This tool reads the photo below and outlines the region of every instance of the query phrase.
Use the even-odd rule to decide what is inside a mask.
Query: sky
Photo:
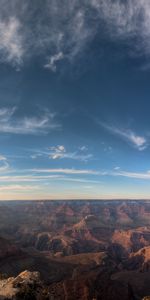
[[[28,0],[0,0],[0,200],[51,199],[150,199],[150,2],[146,0]]]

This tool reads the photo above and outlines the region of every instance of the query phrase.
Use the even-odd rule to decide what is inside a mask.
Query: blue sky
[[[18,0],[7,1],[0,0],[0,150],[0,199],[73,199],[77,198],[90,199],[116,199],[124,198],[141,199],[150,197],[150,79],[150,3],[146,0],[114,0],[71,0],[22,1]]]

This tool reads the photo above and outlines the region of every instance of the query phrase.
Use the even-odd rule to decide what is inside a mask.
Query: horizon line
[[[92,198],[88,199],[84,198],[75,198],[73,199],[0,199],[0,202],[11,202],[15,201],[15,202],[19,201],[17,202],[26,201],[34,201],[32,202],[37,201],[150,201],[150,198],[95,198],[97,199]]]

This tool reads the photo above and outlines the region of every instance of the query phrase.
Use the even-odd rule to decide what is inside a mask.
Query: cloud
[[[111,133],[120,137],[124,140],[128,142],[133,146],[140,151],[142,151],[146,149],[148,145],[147,143],[147,139],[143,136],[137,135],[136,133],[129,129],[130,130],[122,129],[118,128],[107,124],[98,122],[101,125],[107,130],[111,132]]]
[[[80,145],[79,150],[84,152],[88,151],[88,147],[84,145],[82,146],[81,147]]]
[[[21,170],[21,174],[19,170],[9,170],[11,169],[6,170],[8,175],[6,175],[0,176],[0,182],[9,183],[13,183],[15,182],[17,184],[21,182],[24,183],[29,182],[37,182],[41,184],[46,181],[49,181],[53,180],[56,182],[57,180],[62,181],[68,181],[86,183],[100,183],[100,181],[99,180],[91,179],[91,176],[98,176],[97,178],[102,176],[119,177],[125,177],[129,178],[136,179],[150,180],[150,172],[149,170],[145,172],[136,172],[121,170],[119,166],[113,169],[115,170],[108,170],[104,171],[100,170],[80,169],[67,169],[63,168],[51,169],[39,169],[27,169]],[[85,177],[81,177],[81,175],[90,176],[90,180]],[[22,172],[28,173],[26,175],[22,175]],[[76,176],[74,177],[70,177],[69,175]]]
[[[7,183],[14,182],[34,182],[38,181],[37,182],[41,181],[41,182],[45,180],[54,179],[54,180],[63,178],[63,176],[61,175],[55,175],[57,174],[51,175],[39,175],[41,176],[37,175],[29,175],[31,174],[25,175],[16,175],[12,174],[10,175],[0,176],[0,182],[9,182]]]
[[[5,191],[5,192],[9,191],[8,192],[12,191],[15,192],[13,191],[18,192],[26,192],[30,191],[28,192],[34,191],[34,190],[39,188],[38,186],[22,185],[15,184],[17,185],[5,185],[1,186],[0,184],[0,190],[1,192]]]
[[[44,65],[44,67],[53,71],[54,72],[56,72],[57,67],[56,66],[57,62],[58,62],[64,58],[64,56],[62,52],[58,52],[60,53],[53,55],[48,58],[48,62]]]
[[[38,173],[56,173],[60,174],[58,173],[67,174],[80,174],[91,175],[89,174],[93,175],[97,175],[102,174],[98,171],[91,170],[79,169],[72,169],[74,168],[70,169],[66,168],[62,169],[64,168],[52,169],[44,169],[40,168],[42,169],[34,168],[36,169],[31,169],[30,171]]]
[[[1,56],[0,60],[3,62],[8,62],[16,66],[21,65],[24,54],[24,50],[22,41],[22,37],[20,31],[21,27],[21,23],[20,22],[16,17],[10,16],[8,20],[0,20],[0,50]]]
[[[150,44],[149,40],[150,34],[150,3],[146,0],[138,0],[140,1],[132,0],[123,1],[119,0],[92,0],[92,4],[97,12],[99,17],[103,19],[104,23],[107,27],[108,33],[114,39],[118,38],[126,40],[127,42],[131,41],[134,50],[140,49],[149,54],[150,54]]]
[[[76,151],[72,152],[68,152],[65,147],[66,146],[60,145],[52,147],[49,148],[50,152],[49,154],[49,158],[54,160],[59,159],[70,159],[82,161],[89,161],[87,160],[92,159],[93,155],[91,154],[86,153],[88,149],[84,147],[84,146],[80,148]]]
[[[115,176],[119,176],[138,179],[143,179],[150,180],[150,171],[144,172],[145,173],[140,172],[136,172],[122,171],[118,171],[120,172],[115,172],[113,173],[112,171],[112,175]]]
[[[96,180],[90,180],[82,178],[73,178],[67,177],[64,177],[60,178],[60,180],[65,181],[75,182],[80,183],[96,183],[100,184],[100,181]]]
[[[0,156],[0,161],[6,161],[7,159],[5,156],[1,155]]]
[[[36,159],[44,157],[47,158],[54,160],[66,159],[82,161],[82,162],[86,162],[90,160],[94,160],[93,155],[94,154],[88,153],[88,148],[85,146],[78,147],[75,151],[68,151],[68,149],[63,145],[58,145],[56,146],[51,146],[48,148],[44,150],[30,150],[34,153],[33,154],[29,156],[33,159]]]
[[[54,160],[57,159],[65,158],[66,154],[66,150],[64,146],[63,145],[59,145],[55,147],[55,146],[49,148],[50,152],[49,154],[49,158],[54,159]]]
[[[3,172],[8,171],[9,168],[9,164],[6,157],[2,155],[0,155],[0,172]]]
[[[119,170],[120,168],[121,167],[118,166],[114,167],[114,170]]]
[[[142,172],[134,172],[124,171],[117,168],[118,169],[114,169],[114,171],[109,170],[105,171],[97,170],[71,169],[35,169],[29,170],[36,173],[47,173],[71,175],[88,175],[107,176],[114,176],[112,177],[118,176],[131,178],[140,179],[150,179],[150,171]],[[71,180],[80,181],[80,180],[83,182],[89,182],[85,179],[78,178],[69,178],[63,177],[59,180],[68,180],[73,181]],[[97,182],[96,180],[95,183]],[[57,178],[59,179],[59,177]],[[94,183],[94,180],[93,181]]]
[[[93,42],[94,38],[102,39],[102,33],[106,35],[108,39],[115,41],[122,40],[131,46],[129,51],[131,55],[144,54],[150,55],[150,3],[146,0],[128,0],[124,1],[120,0],[88,0],[85,2],[80,1],[82,0],[72,1],[72,7],[69,0],[64,0],[60,2],[47,1],[47,5],[49,8],[49,12],[47,15],[47,27],[50,23],[53,31],[46,40],[49,45],[51,44],[52,53],[50,56],[50,68],[52,63],[52,70],[53,68],[53,59],[62,57],[71,62],[84,52],[84,56],[86,47]],[[54,69],[56,72],[56,66],[54,63]]]
[[[70,62],[74,61],[74,59],[81,55],[92,42],[94,38],[102,39],[102,33],[107,35],[107,37],[115,41],[119,39],[131,44],[132,54],[136,52],[150,55],[150,3],[146,0],[92,0],[83,1],[79,0],[71,0],[54,1],[50,0],[44,1],[42,7],[39,1],[35,1],[32,5],[30,0],[23,1],[17,0],[10,1],[0,0],[0,44],[1,60],[9,63],[13,65],[21,65],[28,58],[34,56],[38,57],[42,54],[44,58],[42,65],[54,72],[57,70],[57,64],[64,58]],[[47,62],[45,62],[47,57],[49,57]]]
[[[90,2],[88,1],[84,6],[80,0],[70,2],[69,0],[55,1],[48,0],[44,2],[42,6],[36,0],[31,6],[31,1],[13,0],[13,3],[9,1],[0,0],[0,5],[1,9],[0,14],[0,48],[2,56],[1,60],[20,67],[29,57],[35,56],[39,57],[42,54],[44,58],[43,62],[43,66],[55,72],[57,63],[65,57],[68,61],[72,61],[85,47],[89,38],[93,38],[93,29],[89,26],[86,25],[87,21],[86,12]],[[45,57],[49,57],[47,63],[44,63]]]
[[[0,182],[3,183],[16,183],[17,185],[20,183],[28,183],[38,182],[38,184],[43,184],[44,182],[48,182],[48,184],[52,181],[64,181],[82,183],[100,183],[100,181],[98,180],[89,179],[78,177],[80,178],[75,178],[63,175],[54,174],[52,175],[31,175],[16,175],[12,174],[7,176],[6,175],[2,176],[0,176]],[[73,174],[71,173],[71,175],[74,175],[74,172]],[[78,175],[78,173],[76,174],[75,172],[75,175]],[[70,174],[70,173],[67,173],[67,175]],[[82,174],[83,176],[83,173]]]
[[[55,120],[55,114],[48,112],[48,111],[43,113],[43,115],[37,116],[25,117],[27,116],[20,118],[16,118],[15,113],[17,109],[14,107],[12,108],[0,108],[0,131],[1,133],[22,134],[31,134],[31,135],[47,133],[51,130],[58,129],[60,129],[61,125]]]

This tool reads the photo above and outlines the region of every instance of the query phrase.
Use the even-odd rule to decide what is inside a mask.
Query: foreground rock
[[[38,272],[34,272],[24,271],[15,278],[13,277],[6,279],[0,281],[0,299],[10,299],[17,300],[26,299],[31,300],[29,299],[36,300],[42,300],[46,299],[46,295],[44,295],[45,292],[44,287],[40,279],[40,276]]]

